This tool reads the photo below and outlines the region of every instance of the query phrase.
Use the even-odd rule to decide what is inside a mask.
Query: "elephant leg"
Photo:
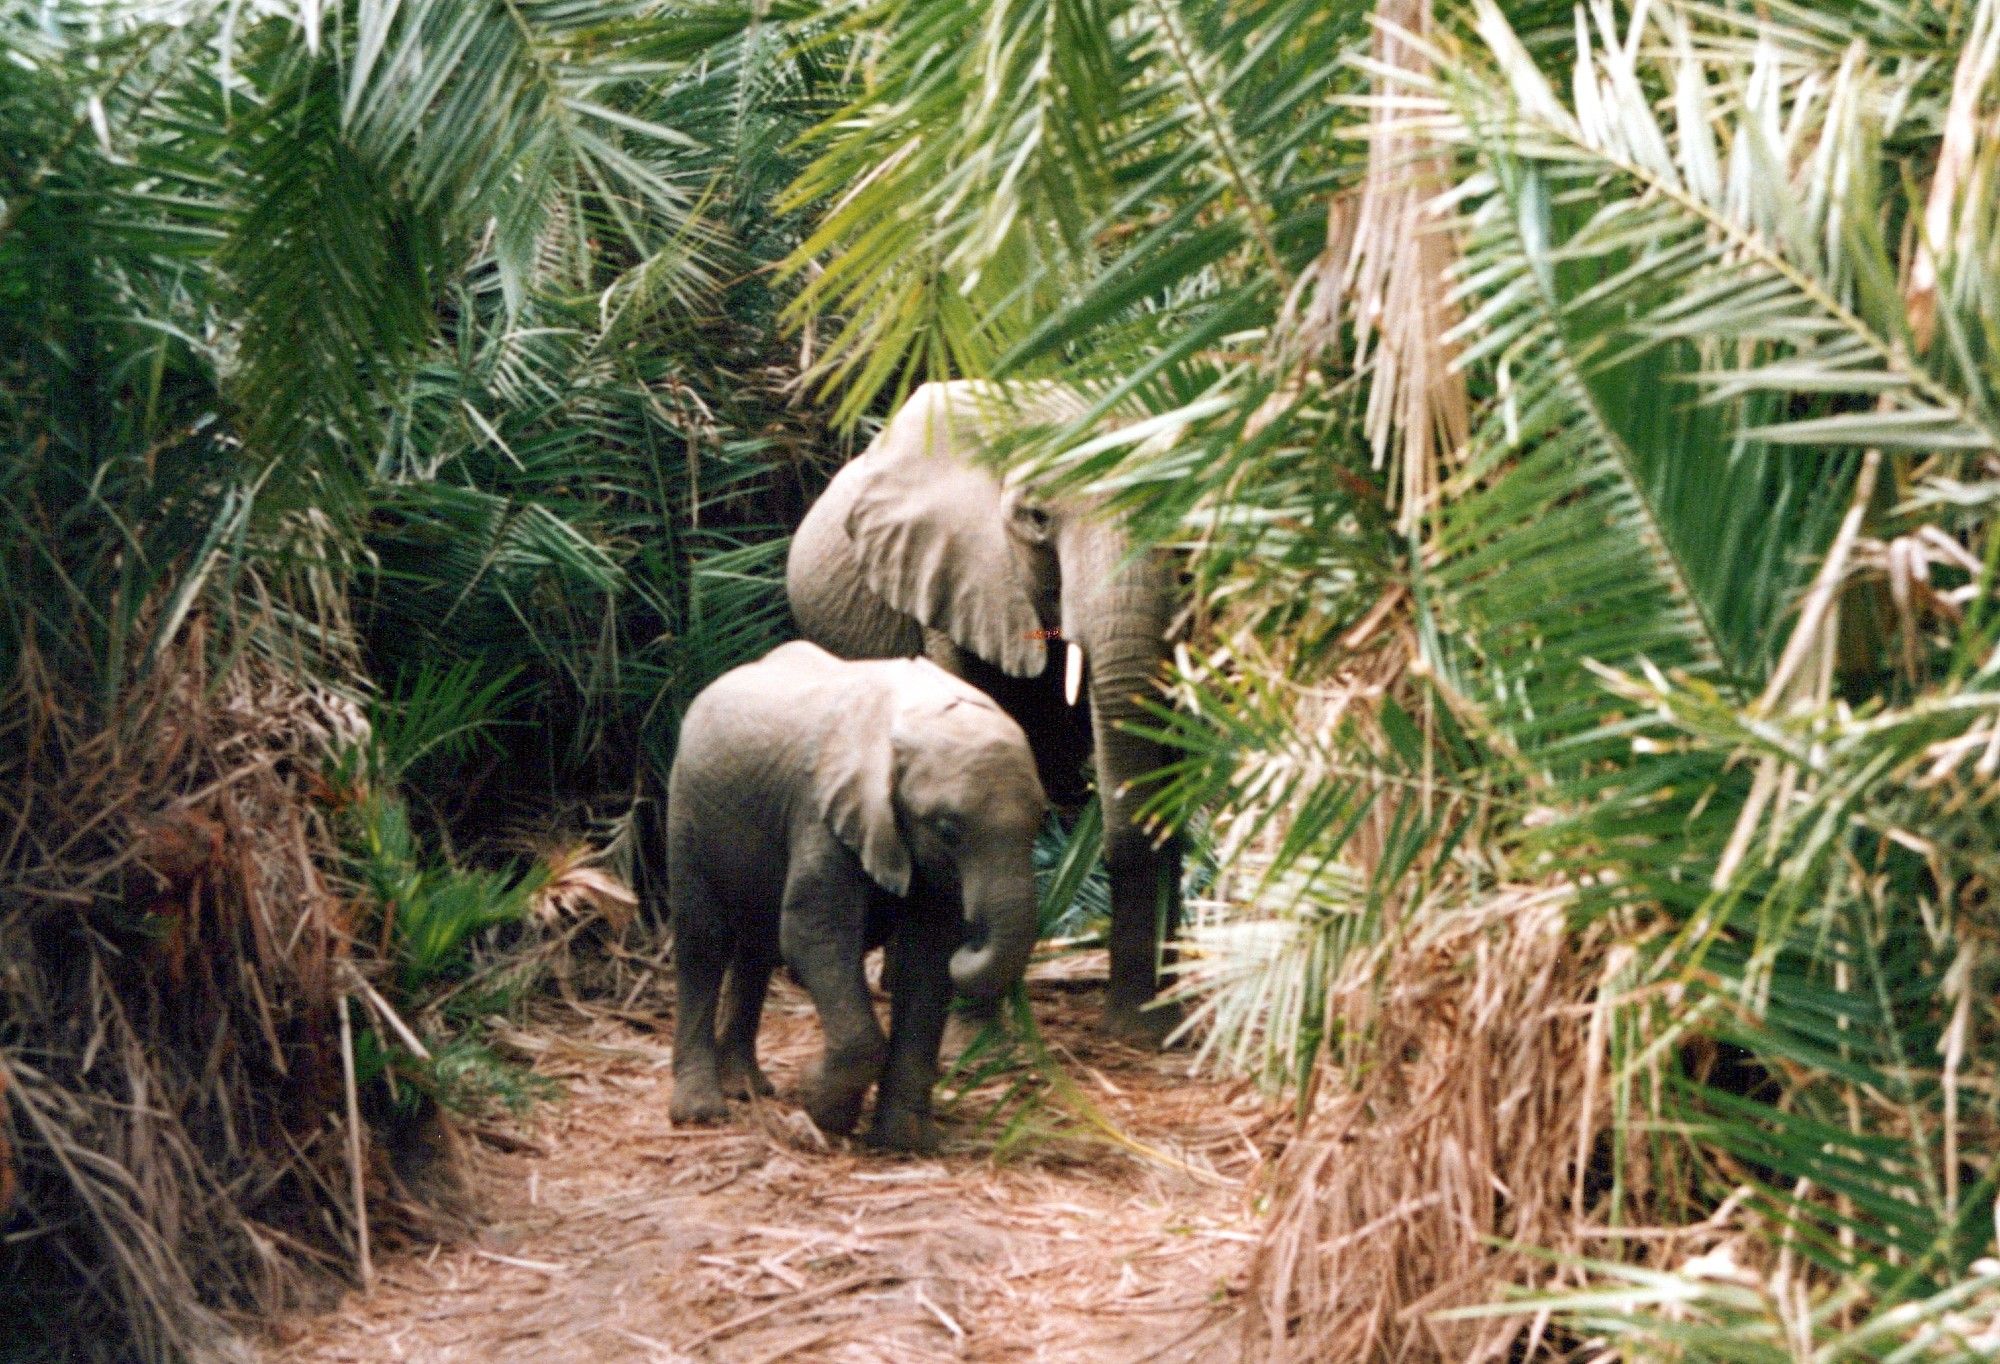
[[[719,1084],[714,1028],[717,1002],[730,949],[729,935],[711,897],[694,883],[678,887],[673,915],[677,1003],[673,1061],[674,1087],[669,1113],[676,1123],[712,1123],[726,1120],[729,1112]]]
[[[761,934],[741,933],[726,981],[722,1010],[723,1022],[720,1046],[720,1083],[725,1096],[736,1098],[771,1095],[775,1090],[756,1063],[756,1042],[769,983],[776,961],[768,942]]]
[[[930,906],[904,916],[887,946],[887,979],[892,1005],[889,1056],[883,1072],[868,1142],[890,1149],[919,1152],[935,1151],[938,1139],[931,1117],[932,1092],[938,1077],[938,1058],[953,992],[948,963],[963,933],[957,914],[947,906]]]
[[[1112,905],[1108,939],[1110,980],[1103,1028],[1111,1035],[1139,1046],[1159,1047],[1182,1020],[1182,1012],[1176,1004],[1154,1002],[1160,987],[1161,965],[1171,961],[1171,943],[1179,927],[1181,857],[1177,839],[1157,852],[1147,846],[1141,855],[1109,858]]]
[[[800,868],[787,886],[780,935],[784,961],[796,973],[815,1002],[825,1038],[824,1054],[804,1080],[801,1097],[809,1115],[823,1132],[844,1136],[857,1125],[868,1091],[879,1077],[888,1047],[870,1001],[863,966],[868,889],[855,883],[853,872],[838,866],[844,852],[822,856],[819,865]]]

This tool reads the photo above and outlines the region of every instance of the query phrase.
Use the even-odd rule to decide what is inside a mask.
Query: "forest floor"
[[[1084,956],[1037,966],[1029,994],[1045,1042],[1078,1087],[1126,1133],[1168,1157],[1150,1160],[1093,1137],[1053,1106],[1027,1111],[1046,1131],[1002,1141],[1007,1116],[1024,1111],[1008,1088],[1034,1073],[1019,1067],[972,1090],[940,1114],[945,1146],[937,1158],[901,1159],[822,1139],[789,1097],[820,1038],[809,998],[781,978],[766,1013],[760,1053],[779,1097],[736,1107],[731,1125],[699,1129],[670,1126],[670,1034],[589,1008],[527,1028],[508,1040],[566,1093],[466,1144],[465,1163],[480,1227],[455,1243],[406,1245],[377,1253],[375,1285],[327,1311],[277,1323],[265,1348],[265,1364],[407,1361],[442,1364],[840,1361],[844,1364],[968,1360],[1184,1364],[1237,1358],[1239,1285],[1257,1224],[1250,1205],[1256,1178],[1282,1123],[1247,1085],[1190,1076],[1188,1053],[1146,1054],[1097,1036],[1103,959]]]

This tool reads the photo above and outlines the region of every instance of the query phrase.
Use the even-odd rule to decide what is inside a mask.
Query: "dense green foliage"
[[[1216,938],[1197,976],[1210,1054],[1314,1097],[1375,1065],[1370,1029],[1327,1024],[1330,993],[1392,961],[1394,945],[1516,887],[1557,888],[1593,957],[1609,1120],[1573,1187],[1598,1240],[1589,1290],[1552,1304],[1575,1333],[1633,1358],[1962,1359],[1991,1349],[2000,1099],[1994,784],[2000,765],[2000,481],[2000,3],[1990,0],[1320,3],[1315,0],[772,0],[768,3],[0,3],[0,679],[0,741],[26,752],[44,711],[117,732],[176,643],[270,658],[374,709],[376,736],[327,779],[345,803],[343,876],[393,951],[402,1005],[463,974],[467,941],[522,912],[541,870],[465,870],[444,845],[487,841],[530,809],[633,845],[688,697],[783,634],[782,534],[838,451],[802,392],[850,429],[928,377],[1062,378],[1096,397],[1082,417],[1000,453],[1037,476],[1092,487],[1149,539],[1184,551],[1194,608],[1160,729],[1180,753],[1157,813],[1212,821],[1252,934]],[[1618,1228],[1704,1223],[1735,1249],[1679,1266]],[[1084,857],[1046,850],[1058,884],[1082,884]],[[390,906],[426,906],[393,936]]]
[[[1171,731],[1186,754],[1163,810],[1220,809],[1289,945],[1207,967],[1215,1047],[1283,1075],[1370,1065],[1367,1035],[1327,1036],[1312,1002],[1397,935],[1522,880],[1572,886],[1576,929],[1608,922],[1621,943],[1611,1044],[1617,1119],[1598,1219],[1696,1222],[1725,1202],[1774,1249],[1827,1270],[1834,1297],[1758,1296],[1712,1266],[1577,1304],[1577,1324],[1643,1356],[1762,1339],[1853,1358],[1970,1357],[1961,1308],[1992,1290],[2000,959],[1993,951],[1992,798],[1996,422],[1995,5],[1385,4],[1373,39],[1355,9],[1277,0],[1223,5],[885,2],[852,11],[869,73],[802,184],[865,186],[830,209],[804,251],[831,255],[800,304],[842,312],[846,330],[822,366],[851,402],[941,370],[1066,378],[1102,395],[1095,412],[1015,458],[1120,496],[1156,540],[1190,547],[1201,599]]]
[[[611,739],[632,750],[659,708],[774,638],[783,603],[740,584],[772,574],[779,524],[801,499],[802,443],[782,412],[782,355],[757,265],[793,242],[767,199],[786,174],[781,147],[810,111],[811,66],[770,49],[753,25],[704,29],[698,44],[647,6],[361,5],[282,16],[224,6],[15,6],[7,12],[8,182],[0,238],[7,336],[5,666],[31,655],[93,688],[105,709],[216,584],[283,602],[289,634],[339,671],[350,643],[364,646],[357,687],[429,663],[477,658],[486,678],[521,669],[506,697],[510,720],[552,728],[546,774],[574,773]]]
[[[784,637],[783,534],[837,452],[785,387],[798,365],[767,267],[797,243],[801,221],[772,207],[830,76],[744,11],[692,19],[649,3],[36,3],[0,3],[0,782],[0,1082],[16,1120],[22,1215],[48,1231],[0,1249],[0,1313],[30,1350],[30,1323],[110,1357],[185,1358],[216,1348],[215,1305],[273,1311],[295,1281],[284,1245],[356,1254],[340,1087],[350,1015],[364,1113],[518,1097],[521,1083],[480,1048],[476,1017],[509,1003],[521,982],[475,970],[494,940],[535,942],[542,919],[621,905],[619,887],[557,842],[587,836],[644,887],[648,840],[680,710],[710,678]],[[298,803],[244,820],[245,773]],[[246,1039],[225,1065],[210,1045],[234,1028]],[[125,1123],[116,1114],[134,1092],[159,1101]]]

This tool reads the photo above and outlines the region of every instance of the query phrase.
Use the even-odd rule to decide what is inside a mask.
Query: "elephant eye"
[[[940,841],[948,845],[956,844],[962,835],[962,826],[957,817],[947,814],[942,814],[934,818],[932,822],[933,830]]]
[[[1022,520],[1035,534],[1045,534],[1050,526],[1050,513],[1043,507],[1031,505],[1023,505],[1018,512]]]

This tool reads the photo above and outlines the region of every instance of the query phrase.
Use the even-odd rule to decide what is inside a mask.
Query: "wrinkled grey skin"
[[[788,594],[802,634],[840,655],[856,658],[925,655],[994,696],[1029,734],[1045,785],[1061,804],[1075,803],[1081,792],[1069,788],[1085,753],[1091,757],[1105,815],[1105,851],[1113,892],[1106,1030],[1136,1042],[1158,1042],[1179,1019],[1173,1010],[1147,1006],[1157,993],[1162,939],[1173,936],[1180,914],[1180,848],[1173,839],[1159,845],[1135,818],[1145,793],[1140,779],[1171,760],[1160,746],[1123,730],[1128,723],[1150,723],[1138,699],[1153,696],[1165,662],[1174,598],[1173,573],[1159,553],[1135,553],[1115,523],[1082,499],[1037,499],[1003,483],[973,459],[1006,426],[1053,421],[1081,411],[1076,395],[1053,385],[997,386],[959,381],[920,387],[863,454],[840,471],[795,533],[788,566]],[[1064,704],[1064,649],[1080,645],[1086,664],[1087,717]]]
[[[929,1104],[952,989],[976,998],[996,999],[1020,979],[1035,939],[1037,906],[1031,851],[1047,806],[1024,734],[988,697],[925,660],[846,662],[807,642],[794,642],[721,677],[698,697],[685,717],[668,785],[669,886],[679,992],[671,1112],[676,1123],[725,1120],[725,1097],[772,1092],[756,1064],[755,1040],[770,974],[782,958],[814,998],[825,1034],[825,1052],[803,1086],[804,1105],[822,1131],[842,1135],[854,1129],[870,1086],[880,1084],[869,1141],[894,1149],[927,1150],[936,1144]],[[892,1025],[885,1040],[863,979],[863,955],[884,943]]]

